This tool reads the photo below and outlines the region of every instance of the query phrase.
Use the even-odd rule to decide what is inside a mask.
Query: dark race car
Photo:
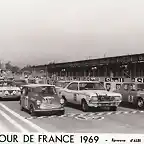
[[[47,84],[31,84],[23,86],[21,99],[20,100],[20,109],[23,110],[25,109],[29,111],[29,112],[32,116],[38,114],[46,114],[53,113],[64,114],[65,110],[64,109],[64,103],[63,99],[60,99],[57,94],[56,91],[55,86]]]
[[[115,92],[121,93],[122,97],[122,102],[125,103],[129,103],[134,105],[138,108],[140,109],[144,109],[144,83],[134,82],[124,82],[119,90],[118,90]]]

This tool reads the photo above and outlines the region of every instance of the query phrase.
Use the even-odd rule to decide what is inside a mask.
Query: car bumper
[[[50,108],[52,109],[48,108],[50,109],[35,109],[34,112],[38,112],[42,113],[53,112],[64,111],[66,109],[62,108]]]
[[[118,105],[122,102],[120,101],[116,101],[112,102],[104,102],[90,103],[87,105],[90,107],[106,107],[117,106],[115,107],[120,106]]]
[[[9,95],[5,96],[0,96],[1,99],[15,99],[20,98],[20,94],[19,96],[17,95]]]

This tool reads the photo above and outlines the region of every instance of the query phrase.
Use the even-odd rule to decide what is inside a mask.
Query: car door
[[[23,87],[22,96],[22,106],[26,109],[28,109],[28,88],[26,86],[24,89]]]
[[[78,90],[78,83],[76,82],[72,82],[74,83],[69,84],[66,89],[66,98],[68,102],[72,103],[76,103],[76,94]]]
[[[78,88],[78,83],[74,83],[71,91],[72,91],[72,96],[71,94],[72,99],[72,103],[77,104],[78,104],[78,95],[79,97]]]
[[[122,101],[124,102],[128,102],[128,98],[130,91],[130,84],[128,83],[124,83],[120,89],[120,93],[122,94]]]
[[[23,87],[21,91],[20,103],[22,107],[24,107],[24,103],[25,95],[25,87]]]

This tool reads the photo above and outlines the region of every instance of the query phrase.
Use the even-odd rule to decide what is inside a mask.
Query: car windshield
[[[80,83],[79,86],[80,90],[105,90],[105,89],[102,85],[101,83],[89,82],[82,82],[84,83]]]
[[[144,84],[137,84],[137,90],[143,90],[144,92]]]
[[[56,85],[58,87],[62,87],[63,88],[67,86],[65,85],[67,85],[71,82],[57,82]]]
[[[27,84],[25,80],[18,80],[14,81],[15,84],[19,86],[20,85],[26,85]]]
[[[56,87],[50,86],[40,86],[42,87],[37,87],[36,90],[36,92],[43,94],[41,95],[44,96],[48,95],[49,97],[49,95],[52,96],[56,95],[57,94],[55,88]]]
[[[24,80],[15,80],[16,83],[26,83],[26,81]]]
[[[28,83],[31,84],[35,84],[35,82],[36,84],[35,79],[28,79]]]
[[[0,81],[0,87],[6,87],[4,86],[8,87],[12,87],[16,86],[13,82],[9,81]]]

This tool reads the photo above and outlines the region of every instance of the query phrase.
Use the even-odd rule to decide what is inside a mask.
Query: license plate
[[[106,104],[104,105],[109,106],[109,104]]]
[[[103,106],[109,106],[109,104],[100,104]]]

